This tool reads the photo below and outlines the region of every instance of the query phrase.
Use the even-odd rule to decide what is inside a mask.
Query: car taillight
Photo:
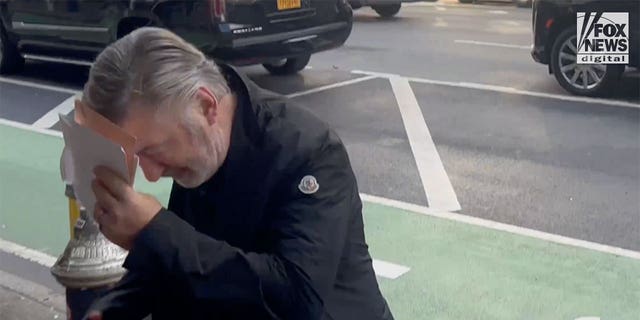
[[[226,0],[209,0],[212,19],[215,21],[223,22],[227,19],[225,17],[226,11]]]
[[[545,24],[545,28],[548,30],[550,30],[554,22],[554,19],[553,18],[549,18],[546,22]]]

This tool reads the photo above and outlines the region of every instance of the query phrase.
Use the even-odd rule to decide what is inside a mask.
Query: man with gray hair
[[[90,308],[88,319],[140,319],[151,313],[155,319],[393,319],[392,315],[379,289],[363,232],[362,205],[347,152],[336,134],[308,111],[273,93],[261,89],[233,68],[210,61],[198,50],[167,30],[142,27],[106,48],[92,66],[81,102],[103,115],[137,138],[136,151],[146,178],[153,182],[166,175],[174,180],[168,207],[164,208],[155,198],[137,192],[111,170],[101,167],[95,169],[96,178],[92,186],[97,199],[95,218],[106,237],[130,252],[123,266],[129,270],[124,278]]]

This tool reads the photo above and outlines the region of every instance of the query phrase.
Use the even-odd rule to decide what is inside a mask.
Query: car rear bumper
[[[227,61],[237,64],[254,64],[276,59],[305,55],[334,48],[343,44],[350,35],[352,27],[352,21],[345,21],[335,22],[324,25],[286,32],[235,39],[224,45],[219,46],[206,54],[216,57],[215,58]]]
[[[549,62],[548,60],[549,56],[546,52],[545,50],[546,50],[544,45],[535,45],[532,47],[531,54],[533,60],[539,63],[544,64],[548,64]]]

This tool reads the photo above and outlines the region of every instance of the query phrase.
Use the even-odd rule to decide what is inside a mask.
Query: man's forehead
[[[156,122],[160,122],[165,116],[161,113],[163,113],[165,108],[160,108],[139,102],[130,102],[127,106],[127,111],[121,123],[121,127],[136,127],[148,125],[151,125]]]

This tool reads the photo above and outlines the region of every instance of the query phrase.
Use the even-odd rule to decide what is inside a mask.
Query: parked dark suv
[[[532,56],[534,60],[549,66],[549,72],[553,74],[562,87],[573,94],[589,96],[601,96],[610,94],[626,67],[622,64],[577,64],[577,13],[582,12],[589,15],[588,20],[600,19],[602,12],[628,12],[628,38],[629,60],[627,66],[637,68],[640,63],[640,0],[535,0],[533,4],[533,43]]]
[[[139,27],[152,25],[169,29],[195,45],[208,55],[219,60],[239,65],[261,64],[273,74],[288,74],[297,72],[306,66],[312,53],[333,48],[342,45],[349,36],[352,26],[352,10],[346,0],[186,0],[180,1],[152,0],[0,0],[0,74],[19,70],[26,59],[89,65],[100,51],[110,43]]]

